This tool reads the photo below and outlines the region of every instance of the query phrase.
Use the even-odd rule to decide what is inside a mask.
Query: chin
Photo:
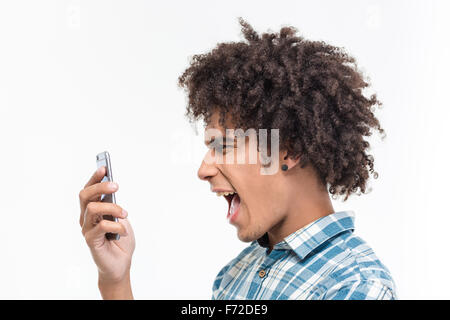
[[[258,239],[262,236],[264,235],[264,231],[262,234],[259,234],[259,232],[252,232],[247,230],[239,229],[238,228],[237,235],[239,240],[246,243],[251,242]]]
[[[257,240],[250,237],[246,236],[248,235],[241,236],[239,232],[238,235],[239,240],[246,243],[251,242],[254,240]]]

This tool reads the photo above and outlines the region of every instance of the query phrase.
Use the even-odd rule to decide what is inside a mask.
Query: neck
[[[289,194],[288,199],[288,207],[280,222],[276,225],[268,232],[269,240],[269,252],[272,250],[273,246],[283,240],[284,238],[314,221],[329,214],[334,213],[334,209],[326,187],[318,180],[314,170],[309,166],[302,169],[297,166],[290,172],[290,176],[286,178],[286,192]]]

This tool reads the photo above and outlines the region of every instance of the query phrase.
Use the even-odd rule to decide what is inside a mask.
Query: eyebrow
[[[222,139],[222,143],[225,142],[225,144],[234,144],[235,140],[236,142],[236,137],[232,138],[230,137],[226,137],[220,136],[222,137],[213,137],[209,139],[211,140],[207,140],[204,142],[208,147],[211,143],[215,142],[216,139]]]

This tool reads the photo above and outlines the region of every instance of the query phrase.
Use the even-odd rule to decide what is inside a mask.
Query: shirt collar
[[[349,230],[354,230],[354,211],[350,210],[344,211],[336,212],[320,218],[314,221],[291,234],[286,237],[274,246],[273,250],[291,249],[298,255],[300,259],[304,259],[307,255],[319,246],[339,233]],[[268,248],[268,236],[266,232],[262,237],[257,240],[258,244],[263,247]],[[257,241],[253,241],[254,244]]]

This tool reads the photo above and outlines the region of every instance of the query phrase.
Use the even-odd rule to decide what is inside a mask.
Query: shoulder
[[[343,240],[337,245],[342,254],[338,255],[338,261],[334,261],[334,267],[330,269],[327,277],[325,277],[318,288],[320,292],[316,292],[316,296],[321,299],[396,299],[396,289],[394,281],[389,270],[379,259],[372,248],[362,239],[353,234]]]
[[[390,286],[385,284],[384,282],[374,278],[375,279],[362,279],[337,283],[326,291],[321,298],[321,299],[325,300],[396,300],[395,290]]]

